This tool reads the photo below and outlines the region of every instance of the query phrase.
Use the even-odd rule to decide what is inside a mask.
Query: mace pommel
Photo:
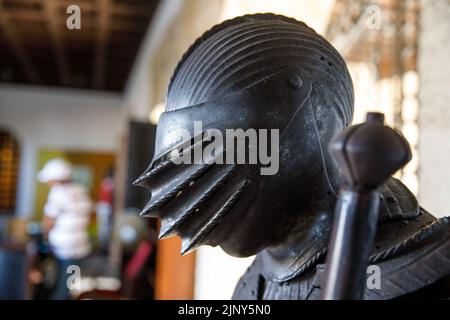
[[[366,117],[366,122],[361,124],[348,127],[333,138],[329,146],[329,151],[334,157],[342,171],[346,183],[348,187],[358,190],[372,190],[376,188],[380,185],[393,174],[411,160],[411,151],[408,143],[404,137],[394,129],[384,125],[384,115],[381,113],[369,112]]]
[[[327,253],[327,278],[323,298],[329,300],[363,299],[365,290],[365,277],[369,256],[372,252],[377,227],[379,207],[379,195],[376,189],[394,173],[408,162],[411,158],[411,152],[408,142],[396,131],[384,125],[384,115],[380,113],[368,113],[365,123],[348,127],[332,139],[329,146],[329,150],[339,166],[346,182],[341,186],[335,210],[334,222]]]

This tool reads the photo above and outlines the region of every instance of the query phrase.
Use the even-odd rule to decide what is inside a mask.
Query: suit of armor
[[[378,190],[382,199],[380,210],[378,232],[376,238],[374,251],[369,260],[369,264],[379,267],[380,283],[376,286],[367,286],[363,298],[369,300],[392,299],[448,299],[450,295],[450,280],[449,273],[450,251],[450,218],[437,219],[418,206],[416,199],[398,180],[392,178]],[[267,256],[271,253],[263,252],[257,255],[255,260],[240,280],[234,292],[233,299],[249,300],[264,299],[285,299],[312,300],[321,299],[324,286],[326,267],[324,260],[326,253],[325,245],[317,254],[307,257],[303,256],[300,263],[290,271],[284,268],[292,261],[284,261],[284,263],[271,263]],[[269,270],[275,267],[281,272],[275,275]],[[279,275],[283,275],[282,281]]]
[[[256,259],[237,285],[233,299],[320,299],[324,279],[326,250],[342,174],[326,148],[332,137],[351,124],[353,112],[353,86],[345,62],[336,50],[323,38],[303,23],[290,18],[271,14],[256,14],[225,21],[205,33],[185,53],[175,70],[169,86],[166,108],[158,124],[155,156],[151,165],[135,183],[151,190],[151,198],[140,215],[161,218],[160,238],[176,235],[182,238],[182,254],[202,245],[220,246],[230,255],[241,257],[256,255]],[[408,189],[396,179],[391,178],[378,189],[381,201],[377,236],[370,261],[380,271],[380,283],[365,293],[365,299],[388,299],[423,294],[427,289],[440,298],[449,294],[436,289],[450,273],[450,230],[448,218],[437,219],[422,209]],[[237,129],[278,130],[279,138],[277,148],[279,165],[275,173],[262,175],[263,163],[215,162],[218,156],[232,154],[237,150],[221,145],[210,162],[178,163],[174,159],[206,148],[212,144],[211,133]],[[195,129],[198,122],[202,124],[201,132]]]

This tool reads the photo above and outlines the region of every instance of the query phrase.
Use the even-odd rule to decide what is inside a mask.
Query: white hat
[[[45,183],[53,180],[62,181],[70,179],[72,172],[72,166],[67,162],[65,160],[56,158],[51,160],[47,162],[42,170],[38,173],[37,177],[40,182]]]

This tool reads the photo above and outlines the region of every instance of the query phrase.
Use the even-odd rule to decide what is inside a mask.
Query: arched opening
[[[0,215],[14,214],[16,207],[16,200],[18,176],[19,164],[20,157],[19,150],[19,144],[16,138],[8,131],[0,129]]]

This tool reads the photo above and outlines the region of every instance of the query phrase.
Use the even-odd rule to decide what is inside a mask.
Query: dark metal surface
[[[355,246],[357,260],[364,260],[369,253],[387,274],[382,277],[382,290],[363,293],[365,298],[390,299],[420,288],[450,272],[450,268],[445,268],[425,278],[418,275],[420,256],[415,256],[416,246],[421,246],[421,254],[426,254],[430,268],[441,266],[436,259],[448,256],[437,250],[448,250],[448,224],[439,223],[443,230],[425,228],[437,220],[420,208],[414,196],[400,181],[389,177],[398,166],[399,159],[404,162],[405,150],[400,148],[403,142],[393,139],[392,131],[386,131],[384,126],[372,122],[356,129],[362,133],[367,129],[381,140],[382,150],[368,146],[370,134],[351,135],[352,156],[339,164],[326,150],[332,138],[351,124],[353,111],[353,87],[347,68],[339,53],[324,39],[303,23],[290,18],[269,14],[255,14],[228,20],[210,29],[191,46],[179,63],[169,85],[166,108],[157,127],[155,156],[150,166],[135,183],[150,189],[151,197],[142,212],[143,216],[158,217],[162,220],[160,238],[175,235],[182,237],[182,253],[188,252],[201,245],[219,246],[232,256],[256,256],[255,261],[238,283],[233,299],[317,299],[322,298],[326,269],[324,264],[339,188],[344,180],[349,189],[356,192],[353,203],[346,212],[370,211],[372,215],[367,228],[358,228],[363,217],[355,215],[354,230],[370,231],[365,234],[367,242]],[[280,133],[279,150],[279,170],[273,175],[260,175],[261,164],[222,164],[212,161],[199,164],[174,164],[173,153],[201,150],[209,145],[208,136],[200,135],[186,140],[181,133],[186,130],[192,135],[195,121],[201,121],[203,130],[214,128],[221,132],[228,129],[278,129]],[[413,268],[406,275],[399,268],[406,260]],[[379,223],[374,244],[372,238],[375,214]],[[412,285],[400,284],[412,274],[416,277]],[[435,242],[435,236],[442,236],[439,248]],[[230,150],[224,147],[219,153],[227,154]],[[416,236],[423,232],[427,237]],[[379,209],[374,208],[379,200]]]
[[[366,272],[369,257],[373,249],[378,220],[379,204],[379,197],[376,189],[395,172],[406,164],[411,158],[411,153],[408,142],[398,133],[389,127],[384,126],[384,115],[379,113],[368,113],[365,123],[349,127],[335,137],[330,144],[330,151],[334,156],[343,172],[344,182],[339,195],[335,213],[335,220],[329,246],[327,260],[327,279],[323,299],[330,300],[362,299],[366,285]]]
[[[379,226],[375,241],[374,252],[369,258],[370,264],[376,264],[380,269],[380,288],[366,288],[363,299],[368,300],[420,298],[424,299],[441,298],[450,298],[450,287],[442,288],[437,292],[433,289],[435,285],[444,281],[450,274],[449,262],[450,258],[450,218],[445,218],[437,220],[422,209],[415,218],[409,219],[402,218],[384,220]],[[301,273],[294,275],[285,281],[277,281],[264,275],[263,267],[264,262],[259,255],[241,278],[233,295],[233,299],[255,300],[264,299],[270,300],[277,299],[313,300],[322,299],[326,282],[327,267],[324,263],[325,250],[307,268],[303,269]],[[403,200],[399,199],[400,207],[403,207]],[[403,211],[401,216],[405,217],[409,214]],[[397,187],[397,192],[402,189]]]
[[[366,283],[366,271],[368,264],[368,258],[373,249],[373,244],[375,236],[378,217],[379,203],[379,196],[375,191],[371,192],[357,192],[350,190],[341,190],[335,212],[336,216],[327,256],[327,276],[326,285],[324,293],[324,299],[329,300],[362,299]]]
[[[330,223],[337,185],[334,163],[325,149],[331,137],[344,128],[351,120],[353,109],[353,96],[351,79],[343,60],[329,43],[304,24],[293,19],[269,14],[260,14],[235,18],[214,27],[197,40],[180,61],[170,83],[165,112],[161,118],[157,128],[155,158],[150,167],[137,182],[150,190],[152,195],[142,214],[146,216],[156,216],[162,219],[162,236],[179,235],[183,242],[182,251],[186,252],[200,245],[220,246],[232,256],[250,256],[274,246],[274,255],[284,254],[292,241],[311,242],[309,237],[324,238],[314,243],[311,253],[322,243],[326,243],[326,225]],[[203,130],[214,128],[223,132],[227,129],[278,129],[280,133],[279,150],[279,170],[275,175],[260,175],[261,164],[211,164],[175,165],[170,161],[170,153],[185,142],[180,132],[183,128],[193,134],[194,121],[201,121]],[[190,148],[203,148],[201,140]],[[319,210],[324,213],[317,217]]]
[[[155,125],[144,122],[131,121],[129,124],[128,129],[127,161],[127,166],[125,175],[126,181],[125,199],[124,208],[141,208],[146,202],[149,195],[147,190],[140,188],[134,188],[132,185],[133,181],[141,174],[153,157],[154,151],[156,129]]]

